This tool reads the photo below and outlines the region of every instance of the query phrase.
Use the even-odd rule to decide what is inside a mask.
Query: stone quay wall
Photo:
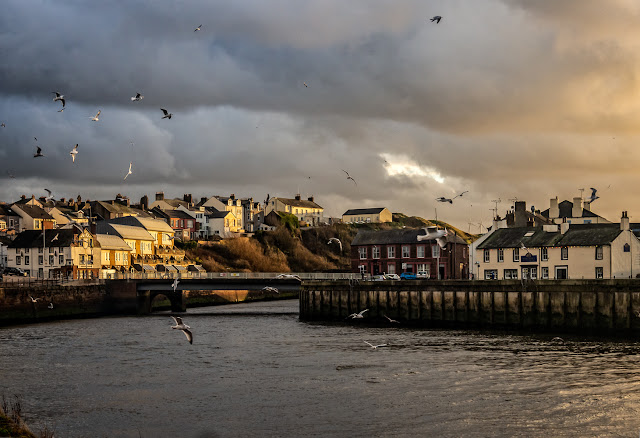
[[[310,321],[318,320],[331,321],[344,320],[348,315],[369,309],[359,321],[386,322],[385,315],[408,325],[451,327],[477,327],[503,329],[526,329],[603,334],[640,334],[640,280],[629,279],[611,280],[535,280],[524,281],[512,280],[497,281],[434,280],[396,281],[304,281],[300,293],[300,319]]]

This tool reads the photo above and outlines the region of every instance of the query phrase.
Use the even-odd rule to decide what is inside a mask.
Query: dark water
[[[192,309],[183,318],[194,330],[194,344],[189,346],[183,334],[171,329],[172,320],[166,315],[68,321],[0,329],[0,395],[21,394],[27,422],[37,431],[46,425],[55,428],[57,437],[372,437],[484,437],[489,436],[566,437],[616,436],[638,437],[640,432],[640,343],[627,341],[593,340],[565,337],[565,343],[551,341],[552,335],[540,336],[360,326],[310,324],[297,321],[297,300]],[[373,351],[364,341],[390,344]]]

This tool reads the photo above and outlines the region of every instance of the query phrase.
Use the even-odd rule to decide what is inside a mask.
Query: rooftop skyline
[[[544,211],[552,197],[569,200],[594,186],[601,197],[591,204],[592,211],[615,222],[626,209],[632,221],[640,219],[632,189],[637,182],[638,92],[637,76],[640,6],[624,0],[603,3],[591,0],[539,1],[359,1],[311,0],[301,4],[292,0],[227,2],[194,0],[183,4],[162,0],[81,4],[69,1],[33,3],[11,0],[3,3],[0,82],[0,200],[15,201],[22,195],[44,196],[46,186],[59,198],[111,199],[119,192],[135,200],[162,190],[167,197],[229,195],[265,200],[267,193],[272,197],[314,196],[328,216],[339,216],[350,208],[386,207],[392,211],[429,218],[437,217],[466,230],[468,221],[490,223],[496,198],[500,215],[517,199]],[[450,198],[466,190],[470,191],[450,204],[435,201],[439,196]],[[65,96],[65,111],[54,97],[54,90]],[[74,163],[69,153],[76,142],[80,145]],[[37,144],[46,157],[33,159]],[[173,118],[163,120],[161,108],[166,108]],[[443,17],[439,23],[429,21],[435,14]],[[124,180],[131,161],[133,173]],[[99,122],[90,120],[100,110]],[[138,92],[145,98],[131,101]],[[346,180],[345,171],[357,182]]]

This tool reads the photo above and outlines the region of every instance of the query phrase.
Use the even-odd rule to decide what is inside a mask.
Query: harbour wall
[[[300,292],[300,319],[308,321],[330,321],[345,320],[350,314],[369,309],[359,321],[368,322],[387,322],[385,315],[408,325],[432,327],[478,327],[502,329],[528,329],[571,332],[586,332],[598,334],[640,334],[640,280],[629,279],[611,280],[551,280],[529,281],[507,280],[502,281],[430,280],[402,281],[312,281],[303,283]]]

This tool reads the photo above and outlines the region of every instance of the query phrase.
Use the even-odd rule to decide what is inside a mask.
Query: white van
[[[426,271],[417,271],[416,276],[416,278],[420,278],[427,279],[430,277],[428,272]]]

